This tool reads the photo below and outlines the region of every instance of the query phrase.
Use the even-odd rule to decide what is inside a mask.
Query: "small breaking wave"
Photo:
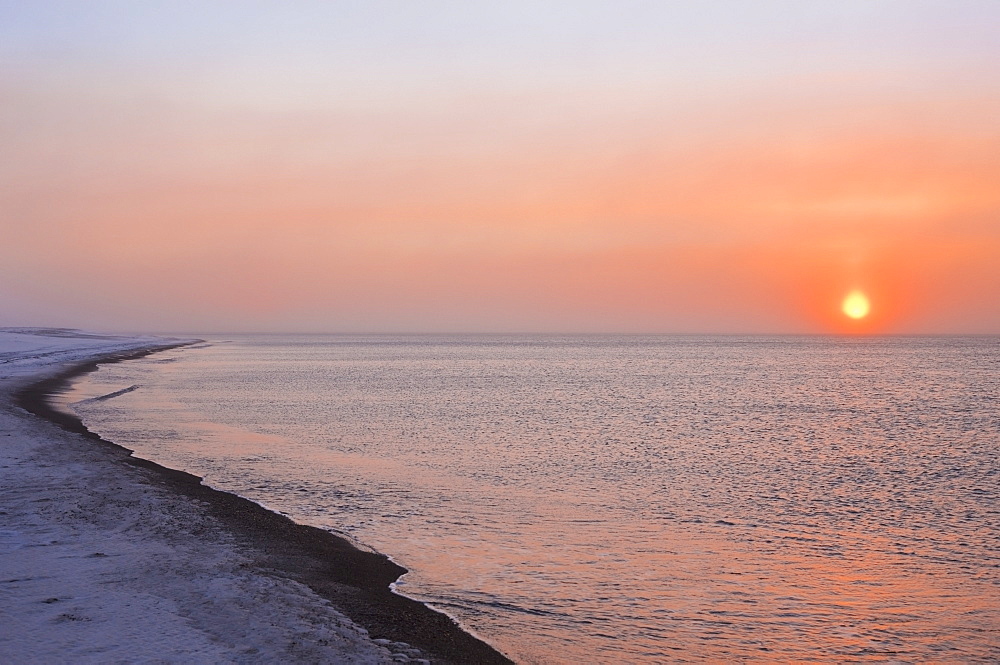
[[[139,388],[141,385],[134,385],[103,395],[78,401],[72,404],[76,405],[108,400],[133,391]]]

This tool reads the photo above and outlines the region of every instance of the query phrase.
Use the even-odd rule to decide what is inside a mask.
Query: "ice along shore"
[[[333,533],[299,524],[243,498],[205,486],[195,476],[134,457],[129,450],[90,433],[77,418],[51,407],[49,396],[98,364],[139,357],[192,342],[151,337],[118,337],[58,329],[0,328],[0,596],[0,662],[139,662],[510,663],[508,659],[464,631],[447,616],[390,591],[389,585],[406,571],[382,555],[361,550]]]

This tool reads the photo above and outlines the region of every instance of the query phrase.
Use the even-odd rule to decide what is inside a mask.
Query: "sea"
[[[389,556],[409,570],[395,590],[439,609],[520,663],[809,662],[1000,662],[1000,337],[370,335],[210,335],[202,343],[103,367],[81,378],[64,397],[90,429],[148,459],[202,476],[209,485],[240,494],[303,523],[326,528]]]

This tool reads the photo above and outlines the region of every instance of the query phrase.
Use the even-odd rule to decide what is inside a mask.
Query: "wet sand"
[[[380,554],[360,550],[347,540],[329,532],[296,523],[249,500],[205,486],[198,477],[132,456],[131,451],[88,431],[78,418],[52,407],[50,396],[64,389],[74,377],[93,370],[100,364],[135,358],[182,345],[166,344],[153,347],[107,354],[67,366],[59,372],[19,387],[12,395],[16,404],[30,413],[50,421],[66,431],[84,438],[96,452],[104,470],[124,483],[135,483],[165,490],[184,504],[184,515],[173,536],[177,538],[225,540],[235,544],[252,573],[279,580],[289,580],[303,584],[368,633],[375,643],[386,647],[389,652],[402,651],[409,645],[409,662],[470,663],[507,663],[511,662],[488,645],[462,630],[451,618],[416,601],[394,594],[388,586],[407,571]],[[346,654],[343,663],[352,659]],[[399,655],[396,660],[408,662]]]

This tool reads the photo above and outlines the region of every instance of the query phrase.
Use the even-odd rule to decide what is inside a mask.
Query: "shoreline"
[[[114,452],[117,462],[146,471],[151,479],[175,495],[198,505],[200,514],[215,527],[221,525],[261,574],[302,583],[363,629],[378,643],[405,643],[420,651],[423,657],[438,663],[509,663],[513,662],[485,643],[462,629],[451,617],[420,602],[392,592],[391,585],[408,571],[382,554],[360,550],[347,539],[320,528],[299,524],[250,500],[203,484],[200,477],[132,455],[132,450],[90,432],[78,417],[55,408],[50,400],[76,378],[102,365],[141,357],[199,342],[182,342],[96,355],[67,365],[55,373],[27,379],[26,383],[12,391],[12,402],[24,410]]]

